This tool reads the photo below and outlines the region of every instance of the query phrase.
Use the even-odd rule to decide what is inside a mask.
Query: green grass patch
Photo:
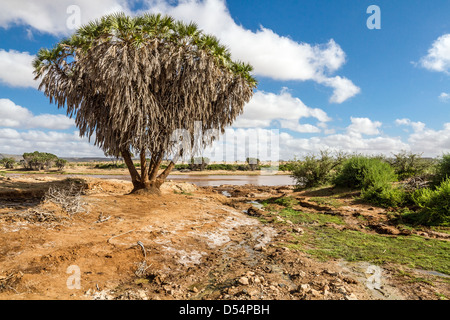
[[[333,197],[311,197],[310,200],[320,205],[324,205],[329,206],[336,208],[338,208],[344,206],[344,204],[335,198]]]
[[[446,274],[450,274],[450,242],[446,241],[431,239],[427,239],[417,236],[406,236],[392,237],[373,234],[367,234],[362,232],[350,230],[345,230],[341,231],[331,227],[322,226],[313,229],[303,236],[298,246],[304,247],[309,246],[306,252],[320,260],[339,259],[343,259],[347,261],[368,261],[377,264],[381,264],[390,262],[404,265],[413,268],[438,271]]]
[[[287,197],[275,198],[270,198],[265,200],[261,202],[261,204],[269,209],[271,204],[276,204],[280,206],[283,206],[287,208],[291,208],[295,205],[299,203],[298,202],[295,198],[288,196]]]
[[[288,219],[294,223],[301,224],[318,224],[323,225],[327,223],[333,223],[341,225],[346,223],[338,216],[316,213],[307,213],[298,211],[291,209],[287,208],[278,213],[282,217]]]

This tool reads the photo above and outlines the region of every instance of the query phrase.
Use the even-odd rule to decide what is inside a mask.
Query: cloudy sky
[[[262,148],[276,133],[279,158],[289,159],[326,149],[375,154],[390,154],[404,150],[431,156],[438,156],[450,151],[450,21],[448,17],[450,4],[448,0],[418,1],[400,0],[323,0],[319,1],[299,0],[268,1],[264,0],[239,1],[235,0],[104,0],[100,1],[80,0],[0,0],[0,127],[0,153],[20,154],[37,150],[54,153],[60,156],[102,156],[103,152],[80,136],[73,120],[66,117],[64,110],[59,110],[47,100],[33,79],[31,61],[41,47],[49,47],[74,31],[73,26],[112,12],[122,11],[132,15],[144,12],[161,12],[189,22],[194,20],[205,32],[214,34],[230,48],[234,59],[251,63],[260,85],[243,113],[227,132],[227,138],[214,147],[216,154],[229,149],[227,160],[233,151],[238,158],[247,153],[240,142],[243,137],[258,137],[256,144]],[[379,16],[372,16],[375,12],[366,10],[374,3],[380,8]],[[380,22],[381,29],[369,29],[368,22]]]

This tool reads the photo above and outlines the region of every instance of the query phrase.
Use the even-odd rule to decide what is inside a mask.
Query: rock
[[[258,217],[265,215],[263,211],[259,209],[254,207],[255,206],[251,206],[247,211],[247,214],[251,216]]]
[[[305,294],[309,292],[311,289],[309,284],[302,284],[301,286],[300,284],[299,291],[301,294]]]
[[[318,291],[314,289],[310,289],[310,294],[311,292],[312,296],[316,297],[320,297],[321,295],[322,294]]]
[[[344,286],[340,286],[336,288],[339,293],[346,294],[347,292],[347,291]]]
[[[296,227],[292,228],[292,231],[296,233],[303,234],[304,232],[304,230],[300,227]]]
[[[248,285],[249,283],[249,279],[246,277],[242,277],[237,281],[242,285]]]
[[[255,246],[254,249],[254,250],[264,252],[268,251],[267,250],[267,248],[263,245],[259,244]]]
[[[142,300],[148,300],[148,298],[144,290],[139,290],[137,293],[139,298]],[[170,294],[172,294],[171,292]]]
[[[350,295],[345,295],[344,299],[345,298],[347,300],[358,300],[358,299],[355,294],[351,293]]]
[[[398,229],[392,226],[382,225],[378,225],[380,226],[375,226],[375,230],[379,233],[381,234],[398,235],[401,233]]]

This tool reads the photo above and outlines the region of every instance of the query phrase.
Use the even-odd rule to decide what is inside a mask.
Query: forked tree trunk
[[[122,150],[122,155],[125,162],[130,173],[133,185],[133,189],[131,194],[137,194],[160,195],[161,193],[160,188],[168,176],[175,166],[175,165],[172,161],[167,168],[158,177],[158,173],[162,160],[162,155],[160,156],[152,157],[152,158],[148,167],[145,155],[145,150],[141,150],[140,158],[141,166],[141,172],[140,174],[134,165],[129,150]]]

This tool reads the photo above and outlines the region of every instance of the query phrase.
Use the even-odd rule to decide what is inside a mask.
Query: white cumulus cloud
[[[17,105],[12,101],[8,99],[0,99],[0,127],[21,128],[39,128],[59,130],[69,129],[75,125],[74,120],[64,115],[43,114],[34,117],[33,113],[26,108]]]
[[[28,88],[26,87],[37,88],[39,84],[34,80],[32,62],[35,56],[25,52],[20,52],[13,50],[5,51],[7,50],[0,49],[0,83],[8,85],[14,87],[21,87]]]
[[[298,98],[294,97],[284,88],[280,94],[269,93],[261,91],[256,92],[250,102],[245,106],[243,115],[238,118],[232,126],[236,128],[243,128],[258,127],[265,128],[271,126],[276,119],[281,124],[281,128],[288,129],[299,132],[321,132],[318,127],[308,124],[300,124],[299,121],[304,118],[313,118],[317,120],[318,124],[325,123],[332,119],[328,116],[325,111],[317,108],[311,108],[307,106]]]
[[[379,129],[382,125],[382,123],[378,121],[373,121],[368,118],[357,118],[351,117],[351,124],[347,129],[347,133],[351,135],[362,135],[360,134],[369,135],[377,135],[380,133]]]
[[[56,1],[52,0],[13,0],[0,0],[0,27],[8,28],[14,25],[25,25],[30,26],[36,30],[56,35],[67,35],[74,31],[71,28],[71,22],[74,21],[73,16],[76,12],[72,10],[67,11],[70,6],[77,6],[79,9],[80,24],[86,23],[91,20],[100,17],[105,14],[122,11],[129,12],[128,5],[129,1],[123,0],[103,0],[99,1],[83,0],[60,0]]]
[[[450,34],[445,34],[437,39],[432,45],[432,47],[428,50],[428,54],[420,60],[422,67],[432,71],[443,72],[449,73],[450,69]]]
[[[225,1],[221,0],[185,0],[174,4],[170,1],[158,0],[147,0],[148,11],[165,13],[187,22],[194,21],[206,32],[214,34],[226,45],[230,48],[234,59],[248,62],[254,66],[256,75],[267,77],[277,80],[297,80],[302,81],[311,80],[329,87],[333,89],[333,94],[329,102],[336,103],[341,103],[354,96],[360,92],[360,88],[347,78],[330,75],[342,67],[346,61],[345,51],[332,39],[323,44],[310,44],[302,42],[297,42],[286,36],[278,35],[273,31],[262,26],[257,31],[251,31],[236,23],[227,8]]]

